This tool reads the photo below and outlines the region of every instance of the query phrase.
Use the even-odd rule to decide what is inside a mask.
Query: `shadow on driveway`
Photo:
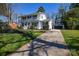
[[[53,47],[55,47],[63,49],[68,49],[68,46],[66,45],[56,43],[43,40],[39,38],[36,39],[32,42],[30,47],[29,54],[27,55],[32,56],[38,56],[42,53],[46,55],[47,57],[48,55],[48,51],[47,53],[48,48]]]

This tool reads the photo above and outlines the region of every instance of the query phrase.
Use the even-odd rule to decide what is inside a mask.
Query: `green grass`
[[[62,33],[66,42],[68,45],[72,56],[79,56],[79,30],[62,30]]]
[[[31,41],[35,38],[43,33],[42,31],[27,31],[26,33],[28,34],[24,35],[17,33],[5,33],[1,35],[0,36],[0,55],[5,56],[3,55],[7,55],[14,52],[15,51],[23,45]],[[30,36],[29,37],[29,35],[30,35]]]

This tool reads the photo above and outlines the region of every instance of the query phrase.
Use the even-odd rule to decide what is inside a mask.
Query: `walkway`
[[[10,55],[11,56],[68,56],[69,55],[69,51],[67,46],[62,35],[60,30],[50,30],[52,31],[48,31],[40,36],[34,40],[29,44],[27,44],[22,47],[18,50],[17,51],[17,52]]]

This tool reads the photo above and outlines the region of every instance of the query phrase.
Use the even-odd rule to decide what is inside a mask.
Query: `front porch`
[[[49,20],[45,21],[27,21],[23,23],[23,29],[26,29],[24,30],[28,29],[41,30],[47,30],[52,29],[52,21],[47,21]]]

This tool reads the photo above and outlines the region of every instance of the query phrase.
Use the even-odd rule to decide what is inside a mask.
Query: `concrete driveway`
[[[19,49],[14,53],[9,56],[68,56],[69,54],[69,50],[67,45],[64,40],[64,39],[60,30],[54,29],[52,30],[50,32],[50,30],[43,34],[38,37],[31,42],[32,43],[26,44]]]

